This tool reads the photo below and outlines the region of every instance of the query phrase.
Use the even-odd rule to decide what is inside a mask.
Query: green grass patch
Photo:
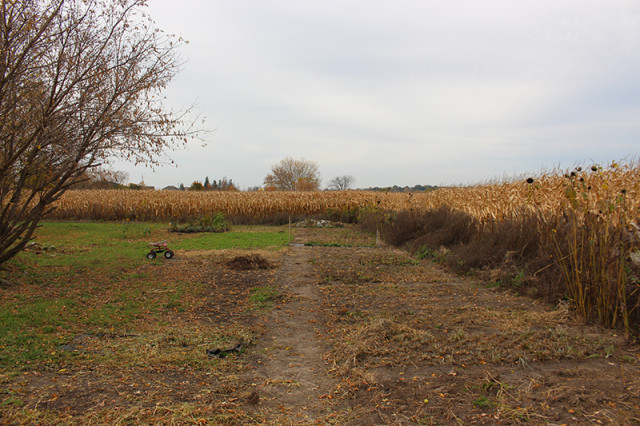
[[[191,222],[186,224],[182,224],[175,222],[171,222],[171,231],[174,232],[190,233],[199,232],[224,232],[229,230],[229,226],[225,219],[224,215],[220,212],[212,215],[211,214],[202,216]]]
[[[349,246],[334,242],[329,242],[313,241],[309,241],[303,244],[306,246],[308,246],[312,247],[316,246],[325,247],[349,247]]]
[[[278,291],[274,288],[270,286],[264,286],[260,287],[257,287],[253,289],[249,298],[259,309],[268,309],[272,307],[274,299],[279,295]]]
[[[484,395],[479,397],[473,401],[474,406],[478,407],[479,408],[492,408],[496,406],[497,404],[486,396],[485,397]]]
[[[150,249],[148,243],[167,239],[169,247],[173,250],[200,250],[278,248],[288,244],[288,234],[279,227],[258,227],[254,229],[247,227],[240,227],[232,232],[196,234],[171,234],[167,225],[159,224],[124,222],[89,222],[85,223],[67,222],[45,222],[38,230],[33,248],[21,254],[11,262],[20,268],[29,269],[29,273],[38,281],[45,285],[71,271],[81,274],[90,269],[103,268],[116,276],[121,275],[121,265],[136,266],[151,262],[145,257]],[[161,263],[163,258],[159,256],[152,262]],[[64,271],[56,270],[56,267],[64,268]]]
[[[74,270],[81,273],[88,268],[97,268],[104,267],[112,269],[124,263],[132,266],[131,261],[139,264],[145,261],[145,255],[148,250],[147,243],[156,239],[166,239],[167,231],[166,225],[157,224],[122,222],[81,223],[69,222],[44,222],[37,232],[33,247],[19,255],[14,261],[17,265],[28,267],[31,263],[41,267],[70,267]],[[40,250],[39,247],[46,247],[46,250]],[[33,271],[36,276],[39,271]]]
[[[281,247],[288,244],[288,235],[283,232],[252,232],[230,231],[224,233],[202,234],[192,235],[176,243],[172,249],[177,250],[208,250],[231,249],[248,249],[276,247]]]
[[[68,299],[55,299],[51,300],[34,300],[21,304],[4,305],[0,307],[0,355],[0,367],[13,367],[19,369],[27,368],[33,361],[56,358],[55,348],[63,343],[66,337],[64,326],[68,321],[73,321],[75,302]]]
[[[104,244],[111,244],[114,240],[134,241],[147,239],[152,237],[159,232],[166,231],[167,227],[166,225],[154,223],[141,223],[124,221],[122,222],[43,222],[41,227],[37,230],[37,241],[52,244],[64,246],[69,245],[79,245],[98,246]]]
[[[78,358],[79,354],[61,348],[79,335],[102,336],[151,335],[159,328],[170,330],[177,326],[176,319],[193,314],[203,302],[202,293],[207,281],[186,263],[167,261],[161,257],[151,261],[146,258],[149,242],[167,240],[177,256],[187,250],[281,247],[288,243],[288,234],[278,227],[239,227],[225,234],[170,234],[168,224],[121,222],[44,222],[37,231],[34,246],[10,261],[0,276],[16,285],[0,292],[0,372],[14,372],[64,364]],[[255,303],[260,307],[268,306],[273,295],[264,289],[255,293]],[[112,352],[110,362],[119,362],[125,352]],[[79,357],[99,357],[98,352]],[[182,362],[177,354],[175,362]]]

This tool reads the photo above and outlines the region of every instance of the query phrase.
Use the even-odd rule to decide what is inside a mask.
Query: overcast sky
[[[170,155],[179,165],[151,170],[118,163],[117,168],[129,172],[131,180],[161,187],[229,177],[243,189],[260,184],[272,165],[287,156],[317,161],[324,187],[336,175],[353,174],[357,187],[427,184],[436,185],[465,184],[594,161],[600,164],[637,155],[640,145],[640,2],[636,0],[532,0],[504,1],[453,0],[313,0],[150,0],[149,12],[160,28],[189,40],[180,53],[186,64],[167,92],[168,102],[177,109],[197,102],[197,108],[206,118],[206,128],[215,130],[207,136],[207,147],[194,143]]]

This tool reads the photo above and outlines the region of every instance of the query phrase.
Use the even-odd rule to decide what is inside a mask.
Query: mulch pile
[[[232,259],[226,263],[226,266],[234,270],[249,270],[266,269],[270,269],[274,266],[261,256],[257,254],[253,254],[251,255],[239,256]]]

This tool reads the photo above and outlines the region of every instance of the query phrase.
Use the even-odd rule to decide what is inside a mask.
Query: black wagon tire
[[[150,252],[145,256],[149,259],[153,259],[156,258],[156,253],[152,251]]]
[[[166,259],[170,259],[174,256],[174,252],[170,250],[168,250],[164,252],[164,256]]]

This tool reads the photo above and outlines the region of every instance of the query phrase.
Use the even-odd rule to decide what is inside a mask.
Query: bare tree
[[[355,182],[355,178],[350,175],[344,175],[333,178],[329,184],[329,189],[340,190],[345,190],[350,189]]]
[[[129,174],[128,173],[123,171],[114,170],[112,171],[108,171],[107,173],[109,181],[110,180],[114,183],[118,185],[124,185],[129,178]]]
[[[320,186],[319,165],[315,162],[304,159],[296,159],[288,157],[276,164],[272,166],[271,172],[265,177],[264,182],[267,189],[271,189],[289,191],[307,191],[318,190]]]
[[[129,177],[129,174],[123,171],[111,170],[107,170],[98,167],[85,171],[76,181],[76,182],[72,187],[72,189],[111,189],[123,187]]]
[[[188,136],[198,136],[184,114],[168,110],[161,104],[161,93],[181,66],[176,52],[183,42],[158,30],[144,13],[145,0],[32,0],[0,1],[0,265],[18,253],[32,237],[38,223],[52,208],[51,204],[90,170],[117,156],[138,163],[157,164],[166,150],[186,143]]]

